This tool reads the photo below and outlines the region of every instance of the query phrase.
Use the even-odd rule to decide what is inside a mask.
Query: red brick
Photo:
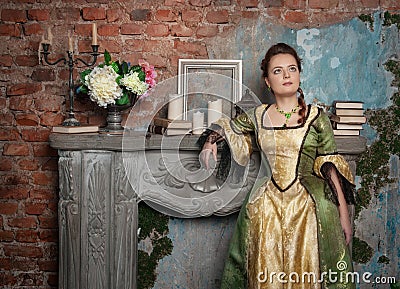
[[[0,214],[3,215],[10,215],[15,214],[18,210],[18,203],[12,202],[5,202],[1,203],[0,204]]]
[[[247,8],[253,8],[258,6],[258,0],[238,0],[238,4],[241,6],[243,6]]]
[[[55,157],[51,157],[53,158],[50,158],[42,164],[41,169],[43,171],[57,171],[58,169],[58,159]]]
[[[24,126],[37,126],[39,122],[39,118],[36,114],[30,113],[22,113],[20,114],[16,114],[15,117],[17,124],[17,125]]]
[[[284,3],[285,8],[292,9],[305,9],[306,7],[307,1],[305,0],[285,0]],[[320,1],[325,1],[323,0],[322,0]]]
[[[0,171],[9,171],[12,169],[13,161],[9,158],[5,158],[7,157],[0,156]],[[1,207],[1,202],[0,205]]]
[[[39,185],[56,185],[58,181],[58,179],[54,179],[58,177],[56,174],[47,172],[34,172],[33,174],[32,172],[33,183]]]
[[[9,244],[11,245],[5,245],[4,248],[4,252],[5,256],[17,256],[35,258],[39,258],[43,257],[43,253],[41,248],[37,246],[27,245],[29,246],[13,245]]]
[[[197,28],[196,35],[199,37],[213,37],[217,35],[218,33],[218,27],[216,26],[201,26]]]
[[[122,52],[122,46],[121,42],[120,42],[113,40],[102,40],[101,43],[103,49],[105,49],[111,53],[118,53]]]
[[[50,129],[48,129],[42,128],[44,129],[38,128],[28,128],[24,129],[21,129],[21,136],[24,141],[33,142],[47,142],[49,138],[50,133],[51,133]]]
[[[33,100],[31,97],[27,97],[15,96],[14,97],[10,97],[9,108],[12,110],[17,110],[26,111],[31,109],[32,108]]]
[[[39,233],[38,231],[28,230],[18,230],[15,237],[16,241],[26,243],[34,243],[38,241],[39,239]]]
[[[12,127],[0,127],[0,140],[9,140],[7,141],[19,140],[19,134],[16,128]]]
[[[56,216],[51,217],[43,216],[39,216],[39,224],[40,228],[45,229],[57,229],[58,227],[58,220]]]
[[[41,21],[45,21],[50,19],[50,15],[49,10],[43,9],[30,9],[32,10],[28,10],[28,19],[31,20]]]
[[[380,0],[361,0],[362,6],[364,8],[378,8],[380,4]]]
[[[58,287],[58,275],[56,274],[50,274],[48,275],[47,284],[50,286],[54,287]]]
[[[67,19],[70,21],[78,21],[80,18],[80,10],[79,8],[69,7],[65,7],[63,8],[55,9],[55,19],[57,20],[61,20],[65,21]]]
[[[153,65],[157,68],[167,67],[167,60],[166,58],[159,55],[149,54],[148,53],[145,60]]]
[[[7,101],[5,97],[1,97],[0,95],[0,110],[3,109],[5,109],[7,105]]]
[[[304,12],[296,11],[288,11],[284,16],[285,20],[290,23],[307,23],[308,19],[308,17]]]
[[[8,231],[2,230],[0,230],[0,241],[3,242],[10,242],[14,241],[14,232],[12,231],[6,230]]]
[[[27,21],[26,12],[25,10],[5,9],[3,9],[1,12],[1,17],[2,21],[15,22],[25,22]]]
[[[126,23],[121,25],[121,34],[126,35],[140,35],[144,32],[146,27],[144,25],[140,25],[131,23]]]
[[[196,22],[196,23],[200,22],[202,18],[202,14],[198,11],[194,10],[184,10],[186,11],[182,11],[182,20],[186,22]]]
[[[39,260],[38,264],[41,271],[50,272],[57,272],[58,270],[58,262],[54,260]]]
[[[41,125],[48,126],[54,126],[59,125],[63,122],[64,118],[63,114],[50,112],[46,112],[40,116]]]
[[[87,7],[82,9],[82,18],[85,20],[102,20],[106,19],[106,10],[103,8],[87,8]]]
[[[189,0],[189,3],[194,6],[202,7],[209,6],[211,4],[211,0]]]
[[[27,259],[25,258],[21,260],[20,258],[19,260],[15,258],[12,264],[13,270],[18,271],[32,271],[36,269],[37,269],[38,265],[37,266],[37,261],[32,259]],[[27,278],[27,275],[25,274],[24,273],[22,278]],[[31,283],[30,285],[32,285]]]
[[[30,176],[22,171],[13,171],[2,174],[2,178],[0,178],[0,185],[8,186],[9,185],[13,186],[14,185],[25,185],[29,184],[30,178]]]
[[[50,189],[32,189],[29,194],[30,198],[38,199],[43,200],[57,199],[57,195],[56,192]]]
[[[106,12],[107,22],[115,22],[126,17],[126,13],[123,10],[119,9],[108,9]]]
[[[37,226],[37,222],[36,217],[16,217],[8,220],[8,224],[10,227],[23,228],[36,228]]]
[[[39,166],[38,161],[35,159],[28,158],[26,159],[19,159],[17,163],[20,170],[26,170],[33,171],[38,170]]]
[[[20,200],[25,199],[28,197],[29,193],[29,189],[25,187],[18,187],[12,186],[8,187],[4,186],[0,186],[0,194],[3,200],[4,199],[13,199]]]
[[[198,55],[203,56],[207,55],[207,51],[205,46],[203,44],[197,43],[184,42],[180,41],[176,41],[175,44],[177,51],[185,53],[192,55]]]
[[[11,258],[2,258],[4,257],[0,258],[0,269],[1,269],[0,271],[7,270],[7,271],[11,270]],[[2,280],[1,278],[1,274],[0,276],[0,280]],[[5,284],[4,282],[3,284]]]
[[[3,148],[3,155],[18,156],[24,156],[29,155],[29,147],[27,144],[23,143],[6,143]]]
[[[20,56],[16,56],[15,61],[16,64],[20,66],[25,66],[32,67],[38,65],[38,56],[36,55],[18,55]]]
[[[30,24],[25,24],[24,27],[24,33],[26,36],[35,35],[43,35],[44,33],[44,31],[41,25],[37,23],[32,23]]]
[[[149,21],[151,18],[151,11],[148,9],[134,9],[130,14],[130,16],[131,20],[136,21]]]
[[[57,96],[47,97],[39,96],[41,97],[35,98],[35,108],[40,111],[53,111],[57,112],[61,110],[62,97],[61,96]]]
[[[157,20],[165,22],[174,22],[178,20],[178,14],[176,11],[170,10],[158,10],[155,15],[156,20]]]
[[[308,2],[309,8],[314,9],[325,9],[330,8],[332,9],[338,6],[339,0],[309,0]]]
[[[42,215],[46,209],[47,208],[47,204],[46,203],[30,202],[26,202],[25,205],[25,213],[29,215]]]
[[[273,7],[274,8],[269,8],[267,11],[267,13],[268,15],[277,19],[281,19],[282,11],[282,9],[281,8],[277,8]]]
[[[54,69],[42,68],[35,68],[31,76],[32,80],[39,82],[46,81],[55,81],[56,79]]]
[[[167,6],[174,6],[178,4],[184,4],[185,2],[185,0],[165,0],[164,5]]]
[[[80,36],[91,36],[92,34],[92,24],[76,24],[74,28],[75,33]]]
[[[98,28],[98,34],[102,36],[118,36],[119,34],[119,25],[111,24],[107,24],[105,25],[100,25]]]
[[[228,23],[229,21],[229,14],[227,10],[223,10],[219,11],[211,11],[207,13],[206,18],[208,22],[213,23],[221,24],[224,23]]]
[[[180,24],[176,24],[178,25],[173,25],[171,28],[171,35],[173,36],[184,37],[188,37],[193,35],[193,31],[191,28],[185,27],[187,26]]]
[[[4,36],[19,37],[21,36],[21,26],[18,24],[0,24],[0,36]]]
[[[13,63],[13,59],[11,55],[0,55],[0,66],[10,67]]]
[[[13,125],[14,119],[14,115],[12,113],[8,112],[0,112],[0,125],[4,126],[8,126]]]
[[[42,90],[42,87],[40,83],[19,83],[21,84],[17,84],[7,87],[7,95],[10,96],[28,95],[31,94],[38,92]]]
[[[50,229],[46,229],[44,230],[40,230],[39,236],[41,241],[46,242],[58,242],[58,230]]]
[[[148,25],[146,30],[146,34],[153,37],[157,37],[168,36],[169,34],[169,29],[167,25],[161,24],[151,24],[149,25]]]

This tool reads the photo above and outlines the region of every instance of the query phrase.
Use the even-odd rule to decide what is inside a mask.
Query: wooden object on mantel
[[[141,135],[132,135],[128,136],[100,134],[50,134],[50,145],[59,151],[59,182],[60,186],[59,217],[60,235],[59,288],[68,289],[129,289],[136,289],[137,258],[138,202],[144,200],[172,215],[188,217],[198,217],[212,215],[227,215],[237,211],[241,206],[245,195],[253,184],[257,176],[259,164],[259,154],[256,150],[252,155],[246,183],[242,189],[228,185],[222,188],[215,199],[215,194],[206,194],[194,190],[192,184],[174,178],[169,172],[181,176],[187,174],[187,170],[181,171],[181,167],[192,169],[198,167],[198,157],[199,149],[195,143],[198,137],[190,135],[183,137],[163,137],[159,135],[151,135],[150,139]],[[336,137],[338,151],[350,162],[351,170],[355,173],[355,163],[357,156],[365,150],[366,140],[361,137]],[[238,190],[232,198],[232,189]],[[219,276],[209,276],[209,278],[219,278]],[[178,157],[182,163],[177,163]]]

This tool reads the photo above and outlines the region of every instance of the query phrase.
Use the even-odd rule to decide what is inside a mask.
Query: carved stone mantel
[[[163,137],[157,134],[147,138],[140,134],[134,135],[81,134],[77,135],[65,134],[50,134],[50,145],[59,151],[59,169],[60,187],[59,218],[60,234],[59,289],[132,289],[136,288],[137,232],[138,201],[143,200],[171,215],[185,217],[197,217],[211,215],[227,215],[239,209],[248,190],[253,184],[258,174],[259,158],[258,152],[253,153],[242,189],[237,185],[224,183],[220,190],[207,194],[195,190],[193,185],[187,181],[189,174],[199,172],[198,157],[199,150],[196,144],[197,136],[175,137]],[[356,157],[365,150],[366,141],[363,137],[345,138],[336,138],[339,152],[348,160],[354,174]]]

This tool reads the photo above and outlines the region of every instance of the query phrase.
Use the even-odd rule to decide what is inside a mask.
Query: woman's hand
[[[200,153],[200,157],[203,164],[204,162],[206,169],[209,169],[209,159],[211,154],[212,154],[215,162],[217,161],[217,143],[213,143],[213,144],[209,142],[205,142],[205,144],[204,144],[201,152]]]
[[[339,207],[340,220],[342,228],[343,231],[345,236],[346,244],[347,246],[351,242],[352,236],[353,233],[349,215],[347,205],[345,204],[341,204]]]

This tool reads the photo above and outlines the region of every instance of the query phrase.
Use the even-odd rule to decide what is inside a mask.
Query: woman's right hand
[[[200,157],[202,162],[205,166],[207,170],[208,169],[210,168],[209,163],[210,156],[212,153],[215,163],[217,160],[217,143],[213,143],[213,144],[209,142],[205,142],[205,144],[204,144],[201,152],[200,153]]]

